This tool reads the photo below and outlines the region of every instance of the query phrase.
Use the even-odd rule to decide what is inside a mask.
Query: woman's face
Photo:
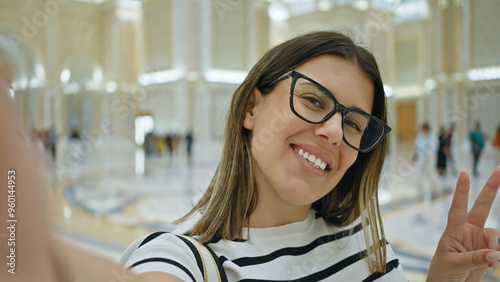
[[[271,93],[263,97],[257,89],[250,100],[243,126],[251,131],[251,149],[253,172],[259,195],[258,206],[267,206],[268,211],[283,211],[301,208],[309,210],[311,204],[325,195],[334,188],[346,171],[356,160],[358,152],[347,145],[343,140],[341,112],[338,112],[325,122],[320,124],[311,124],[297,117],[290,109],[289,100],[291,77],[279,82]],[[336,56],[323,55],[312,59],[294,69],[309,77],[322,85],[332,93],[338,102],[349,108],[358,108],[371,114],[374,88],[371,80],[356,66]],[[327,164],[325,170],[312,165],[304,157],[305,153],[314,156]]]

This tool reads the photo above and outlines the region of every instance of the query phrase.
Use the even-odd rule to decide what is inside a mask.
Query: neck
[[[288,224],[305,220],[308,216],[311,205],[301,206],[290,206],[276,205],[276,203],[267,203],[265,197],[259,196],[256,208],[250,215],[247,223],[247,227],[254,228],[260,228],[273,227],[280,226]]]

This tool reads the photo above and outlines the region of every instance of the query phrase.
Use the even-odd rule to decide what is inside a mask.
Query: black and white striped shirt
[[[360,222],[341,228],[333,226],[320,217],[316,217],[316,212],[312,209],[306,220],[276,227],[244,229],[243,235],[250,237],[245,241],[221,240],[217,242],[208,244],[220,260],[229,281],[408,281],[403,277],[402,269],[390,246],[387,246],[387,273],[370,273],[365,262],[366,252],[366,247]],[[170,233],[157,232],[140,238],[132,245],[134,249],[126,251],[133,254],[126,258],[125,267],[129,267],[131,271],[138,274],[151,271],[165,272],[176,276],[186,281],[203,281],[202,274],[198,267],[194,254],[182,239]],[[354,231],[351,235],[350,229]]]

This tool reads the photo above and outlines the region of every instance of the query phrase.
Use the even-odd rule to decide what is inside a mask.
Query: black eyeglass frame
[[[284,79],[292,78],[290,89],[290,97],[289,101],[291,110],[296,116],[305,121],[312,124],[318,124],[322,123],[326,121],[333,116],[336,112],[340,111],[342,114],[342,125],[343,141],[350,147],[362,153],[366,153],[374,149],[392,129],[380,119],[361,110],[346,107],[337,101],[331,92],[324,87],[319,83],[305,75],[293,70],[287,72],[268,85],[271,86]],[[314,122],[307,119],[297,113],[293,105],[293,95],[296,82],[299,78],[303,78],[315,84],[319,89],[325,93],[327,93],[334,103],[334,107],[330,113],[326,114],[324,118],[318,122]],[[355,147],[348,142],[345,137],[344,133],[344,129],[345,117],[350,112],[354,112],[363,115],[368,116],[376,121],[382,125],[383,131],[380,137],[373,145],[366,149],[360,149]]]

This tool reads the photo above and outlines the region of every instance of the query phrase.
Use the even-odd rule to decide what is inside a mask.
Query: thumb
[[[492,250],[486,249],[479,250],[463,253],[461,253],[457,260],[456,266],[461,268],[470,270],[481,267],[489,267],[494,264],[498,264],[500,257],[500,253]]]

